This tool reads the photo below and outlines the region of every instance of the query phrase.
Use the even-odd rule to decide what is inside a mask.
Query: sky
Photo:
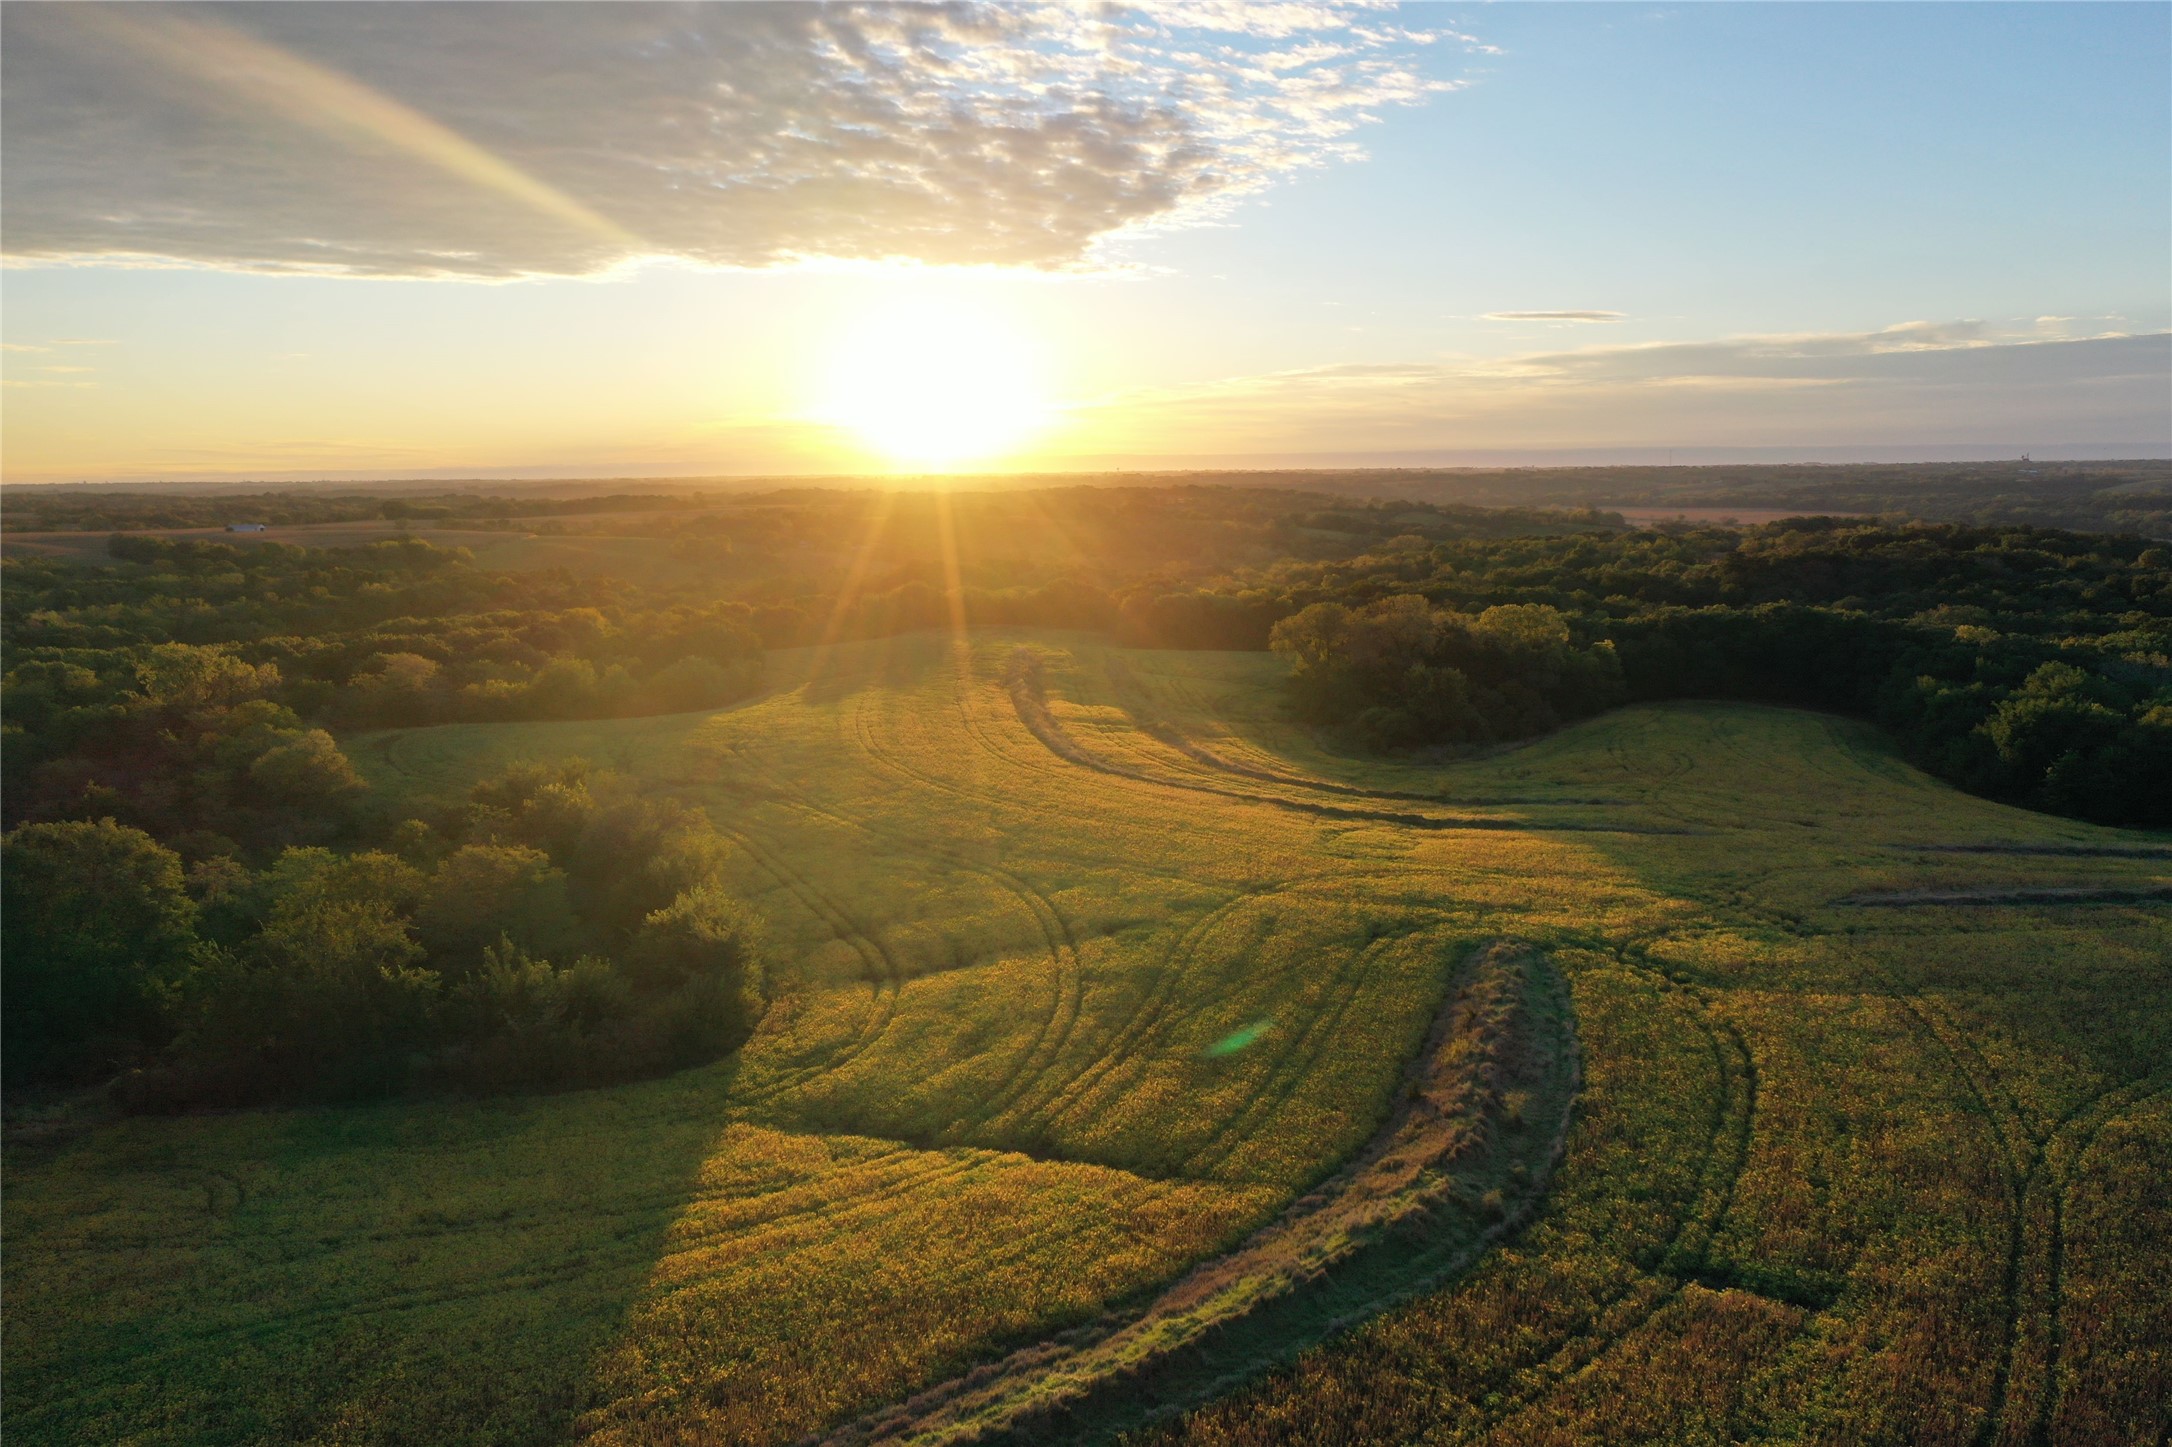
[[[6,481],[696,475],[1613,460],[2172,455],[2172,6],[2160,4],[1200,4],[1149,7],[481,4],[22,5],[0,9],[0,416]]]

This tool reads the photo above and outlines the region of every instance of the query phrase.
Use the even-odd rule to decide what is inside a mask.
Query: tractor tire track
[[[1036,1116],[1061,1108],[1069,1101],[1089,1098],[1105,1079],[1107,1070],[1124,1062],[1169,1019],[1168,1008],[1183,973],[1180,962],[1192,956],[1210,930],[1243,908],[1296,896],[1315,886],[1332,885],[1347,893],[1351,886],[1382,878],[1408,884],[1411,875],[1346,874],[1327,869],[1246,890],[1217,905],[1193,922],[1164,955],[1162,967],[1155,972],[1155,984],[1145,1000],[1119,1025],[1093,1061],[1059,1087],[1057,1095],[1041,1107]],[[1172,1018],[1182,1019],[1210,1007],[1203,1004]],[[1397,908],[1407,911],[1425,908],[1398,902]]]
[[[1032,1046],[996,1088],[995,1098],[979,1114],[980,1123],[989,1126],[1026,1107],[1013,1125],[1024,1126],[1046,1119],[1050,1112],[1091,1085],[1145,1029],[1158,1021],[1178,980],[1167,971],[1157,980],[1156,997],[1150,997],[1151,1016],[1146,1022],[1127,1021],[1112,1044],[1081,1072],[1060,1080],[1052,1071],[1083,1013],[1083,971],[1078,963],[1077,942],[1067,917],[1030,882],[1008,870],[970,860],[955,851],[913,842],[955,866],[990,878],[1015,892],[1035,912],[1053,959],[1070,966],[1059,978],[1059,993]],[[861,747],[877,762],[909,780],[968,798],[978,797],[908,766],[877,741],[863,711],[856,716]],[[878,838],[891,838],[887,830],[820,806],[788,784],[776,780],[777,788],[792,795],[810,812]],[[1365,877],[1323,870],[1284,887],[1328,880],[1343,889]],[[1052,1022],[1060,1025],[1053,1042],[1047,1036]],[[1245,897],[1255,899],[1273,891],[1261,891]],[[1383,876],[1407,883],[1406,876]]]
[[[1221,1127],[1210,1140],[1184,1162],[1185,1174],[1211,1179],[1248,1140],[1296,1095],[1335,1037],[1362,991],[1368,972],[1365,964],[1383,947],[1401,938],[1386,934],[1370,942],[1339,971],[1333,986],[1333,1001],[1325,1008],[1311,1011],[1303,1031],[1275,1067],[1269,1080],[1254,1091],[1241,1110]],[[1464,983],[1461,970],[1448,983],[1447,998],[1454,998]]]
[[[1154,983],[1138,1006],[1112,1029],[1107,1043],[1086,1066],[1055,1088],[1054,1092],[1021,1118],[1021,1125],[1050,1120],[1073,1101],[1090,1099],[1112,1068],[1120,1066],[1161,1021],[1191,956],[1215,926],[1243,907],[1279,896],[1279,888],[1271,886],[1240,893],[1206,911],[1172,942],[1154,975]]]
[[[1361,1255],[1401,1223],[1428,1219],[1436,1201],[1449,1198],[1465,1167],[1498,1169],[1501,1135],[1490,1124],[1502,1091],[1527,1074],[1550,1081],[1561,1105],[1549,1132],[1523,1146],[1536,1159],[1521,1197],[1535,1202],[1560,1158],[1581,1075],[1572,1022],[1533,1011],[1534,998],[1567,994],[1545,958],[1502,941],[1479,952],[1488,958],[1466,969],[1467,985],[1444,1002],[1387,1121],[1340,1172],[1234,1250],[1200,1264],[1145,1305],[1040,1341],[808,1442],[957,1442],[989,1438],[1037,1442],[1094,1429],[1074,1413],[1099,1406],[1132,1413],[1130,1385],[1144,1380],[1158,1393],[1176,1388],[1179,1406],[1234,1384],[1269,1359],[1286,1353],[1288,1317],[1274,1314],[1345,1276],[1342,1265],[1370,1263],[1356,1310],[1298,1331],[1321,1337],[1460,1272],[1524,1221],[1524,1210],[1513,1211],[1483,1229],[1450,1235],[1418,1253],[1420,1281],[1406,1279],[1409,1246],[1392,1246],[1393,1258]],[[1516,1001],[1505,1015],[1488,1014],[1506,979]],[[1235,1361],[1205,1352],[1235,1333]],[[1265,1314],[1265,1332],[1240,1334]],[[1528,966],[1528,973],[1503,976],[1497,971]],[[1169,1370],[1198,1373],[1188,1382]]]
[[[2061,1389],[2059,1371],[2064,1345],[2065,1218],[2067,1202],[2084,1160],[2103,1130],[2172,1088],[2161,1081],[2145,1080],[2105,1089],[2072,1105],[2036,1145],[2022,1187],[2025,1208],[2031,1192],[2042,1195],[2038,1207],[2044,1216],[2039,1271],[2023,1271],[2023,1282],[2041,1275],[2041,1303],[2029,1303],[2025,1288],[2010,1305],[2012,1323],[2001,1378],[2001,1393],[1979,1439],[1986,1442],[2021,1442],[2048,1447]],[[2024,1317],[2036,1316],[2034,1337],[2042,1341],[2042,1360],[2023,1360]],[[2024,1376],[2036,1400],[2025,1427],[2015,1416],[2016,1395]],[[2034,1219],[2036,1212],[2026,1212],[2025,1221]]]
[[[1353,807],[1254,793],[1206,783],[1163,777],[1094,755],[1076,742],[1048,710],[1038,679],[1038,660],[1021,650],[1015,657],[1007,685],[1021,720],[1053,755],[1092,771],[1157,787],[1198,793],[1325,818],[1393,824],[1428,831],[1472,831],[1535,832],[1586,831],[1621,833],[1670,833],[1683,831],[1641,829],[1603,824],[1535,823],[1470,815],[1429,815]]]
[[[958,850],[916,842],[916,846],[956,869],[984,879],[1017,900],[1034,921],[1051,963],[1053,974],[1052,1000],[1031,1044],[976,1116],[979,1124],[991,1124],[1010,1109],[1067,1044],[1083,1010],[1084,978],[1075,931],[1068,918],[1036,885],[1007,868],[970,859]],[[829,820],[873,838],[900,842],[875,826],[826,808],[771,772],[771,786],[806,813]],[[863,747],[879,761],[883,757],[863,729]],[[890,961],[901,982],[904,974]]]
[[[2110,1121],[2168,1087],[2144,1081],[2108,1087],[2077,1101],[2040,1131],[2030,1126],[2018,1098],[1967,1029],[1941,1005],[1867,960],[1859,968],[1883,987],[1874,991],[1904,1009],[1924,1036],[1940,1048],[1989,1129],[2003,1159],[2008,1215],[2008,1238],[2002,1290],[2001,1339],[1990,1398],[1973,1444],[1986,1447],[2017,1438],[2013,1424],[2017,1377],[2028,1374],[2038,1395],[2024,1441],[2044,1443],[2057,1397],[2063,1287],[2065,1199],[2081,1156]],[[2045,1360],[2037,1365],[2023,1360],[2024,1337],[2031,1323],[2030,1282],[2043,1277],[2041,1308]],[[2031,1250],[2038,1208],[2046,1214],[2040,1251]],[[2062,1150],[2070,1160],[2062,1170],[2052,1160]],[[2005,1097],[2003,1112],[1990,1098],[1994,1090]],[[2050,1198],[2031,1208],[2039,1189]],[[2051,1183],[2045,1186],[2047,1165],[2052,1167]]]
[[[2104,1130],[2134,1115],[2140,1109],[2172,1092],[2172,1084],[2144,1081],[2109,1094],[2127,1095],[2100,1115],[2070,1147],[2067,1162],[2053,1194],[2047,1308],[2048,1315],[2047,1358],[2044,1368],[2045,1384],[2029,1436],[2030,1447],[2052,1447],[2058,1406],[2064,1397],[2064,1385],[2059,1376],[2065,1336],[2064,1312],[2065,1218],[2069,1196],[2087,1158]]]
[[[1705,1038],[1715,1073],[1713,1105],[1697,1171],[1697,1184],[1665,1240],[1646,1250],[1653,1266],[1637,1267],[1619,1289],[1592,1302],[1590,1329],[1564,1339],[1547,1354],[1508,1374],[1526,1385],[1489,1394],[1472,1419],[1466,1417],[1427,1441],[1452,1441],[1484,1436],[1588,1372],[1647,1325],[1690,1284],[1691,1276],[1668,1267],[1702,1268],[1747,1166],[1755,1112],[1754,1066],[1738,1033],[1715,1019],[1701,992],[1675,981],[1645,959],[1636,947],[1611,947],[1599,946],[1629,972],[1644,977],[1662,999],[1678,1002]],[[1607,1318],[1627,1303],[1628,1310],[1610,1323]]]
[[[905,972],[880,938],[858,926],[845,912],[807,879],[783,863],[743,831],[718,823],[716,828],[746,851],[752,860],[861,957],[873,998],[853,1036],[826,1060],[786,1072],[780,1077],[748,1091],[741,1099],[749,1103],[764,1103],[821,1075],[833,1071],[870,1051],[894,1021]]]
[[[1992,1103],[1991,1089],[2004,1087],[1967,1031],[1919,991],[1869,960],[1858,958],[1857,969],[1871,983],[1871,992],[1899,1008],[1914,1024],[1917,1033],[1944,1055],[1949,1071],[1987,1131],[2003,1166],[2007,1237],[2001,1289],[2001,1339],[1985,1417],[1973,1441],[1975,1447],[1988,1447],[1997,1440],[2006,1410],[2019,1331],[2028,1234],[2027,1191],[2042,1158],[2041,1142],[2025,1151],[2017,1138],[2028,1132],[2009,1090],[2006,1110]],[[1964,1050],[1989,1079],[1989,1085],[1962,1059]],[[1935,1011],[1959,1044],[1932,1021]],[[2072,1109],[2086,1108],[2087,1100]]]
[[[1179,727],[1148,706],[1137,704],[1141,689],[1127,663],[1112,654],[1105,661],[1105,669],[1119,701],[1141,733],[1154,738],[1186,758],[1217,772],[1258,781],[1309,789],[1340,796],[1442,805],[1448,801],[1438,794],[1361,787],[1287,773],[1229,760],[1188,738]]]
[[[1032,1043],[980,1107],[979,1123],[984,1129],[994,1126],[1025,1098],[1062,1052],[1075,1028],[1083,1007],[1083,970],[1069,926],[1039,891],[1012,876],[992,870],[976,870],[987,877],[1008,883],[1018,898],[1026,902],[1045,938],[1053,968],[1053,996],[1048,1014],[1042,1021]]]

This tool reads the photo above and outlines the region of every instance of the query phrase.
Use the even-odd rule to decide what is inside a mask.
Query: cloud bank
[[[2113,439],[2148,444],[2154,456],[2172,452],[2172,333],[2057,339],[1997,332],[1978,321],[1912,322],[1869,332],[1772,335],[1591,347],[1498,358],[1339,366],[1227,379],[1211,385],[1107,399],[1094,413],[1117,443],[1106,452],[1245,451],[1266,453],[1701,444],[1904,446],[2043,440],[2048,444]]]
[[[1004,467],[1427,465],[1459,460],[1663,460],[1677,446],[1695,456],[1904,458],[1965,455],[2172,456],[2172,333],[2048,340],[1968,322],[1914,322],[1870,332],[1768,335],[1528,353],[1506,358],[1357,364],[1227,379],[1211,385],[1115,395],[1075,409],[1061,432]],[[92,427],[100,452],[47,459],[27,436],[10,448],[10,482],[106,477],[630,476],[845,473],[880,465],[837,430],[773,417],[701,418],[660,432],[570,410],[561,428],[541,439],[526,424],[482,437],[383,436],[358,419],[354,435],[284,437],[258,421],[230,433],[221,422],[146,447],[119,432]],[[25,366],[23,379],[49,388],[55,381]],[[97,397],[98,393],[45,392],[54,399]]]
[[[1495,321],[1527,321],[1589,323],[1610,323],[1625,320],[1626,313],[1607,310],[1538,310],[1534,311],[1498,311],[1484,314],[1483,319]]]
[[[5,244],[12,261],[160,260],[248,270],[489,277],[590,273],[650,255],[715,266],[766,267],[815,258],[1066,268],[1089,264],[1112,235],[1200,219],[1294,171],[1355,155],[1354,133],[1383,109],[1448,89],[1437,56],[1486,47],[1454,32],[1410,30],[1349,3],[1196,4],[1158,7],[629,4],[8,5],[3,13]]]

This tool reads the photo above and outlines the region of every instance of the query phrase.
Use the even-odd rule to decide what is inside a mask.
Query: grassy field
[[[952,1419],[895,1403],[1052,1336],[1115,1341],[1214,1257],[1247,1282],[1307,1191],[1344,1189],[1395,1125],[1407,1070],[1491,941],[1523,941],[1561,988],[1583,1074],[1563,1156],[1532,1222],[1455,1279],[1366,1268],[1368,1325],[1338,1336],[1270,1315],[1222,1335],[1212,1369],[1170,1374],[1157,1401],[1194,1406],[1198,1385],[1273,1365],[1268,1377],[1147,1430],[1189,1440],[2155,1442],[2170,1428],[2172,1315],[2155,1283],[2172,1269],[2172,963],[2172,844],[1996,807],[1915,774],[1861,726],[1786,710],[1690,705],[1625,710],[1513,752],[1438,766],[1339,757],[1283,719],[1269,656],[1127,652],[1085,635],[980,631],[965,644],[927,634],[772,657],[775,690],[726,713],[587,723],[444,727],[357,738],[349,750],[380,791],[443,798],[508,761],[581,755],[682,791],[738,842],[737,885],[764,913],[786,991],[737,1059],[652,1084],[545,1098],[128,1122],[8,1145],[8,1434],[20,1442],[789,1441],[812,1431],[942,1438]],[[1484,1153],[1440,1158],[1428,1228],[1480,1246],[1534,1167]],[[1140,1425],[1116,1410],[1069,1420],[1082,1431]]]

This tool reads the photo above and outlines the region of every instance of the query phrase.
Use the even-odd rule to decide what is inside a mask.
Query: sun
[[[1006,456],[1047,426],[1052,411],[1043,388],[1037,350],[1022,333],[999,316],[960,302],[919,300],[894,304],[861,315],[841,336],[817,418],[855,433],[863,443],[901,469],[938,471]]]

